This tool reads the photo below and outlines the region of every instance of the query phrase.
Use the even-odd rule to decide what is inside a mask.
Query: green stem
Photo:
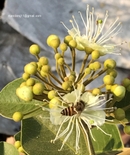
[[[62,81],[64,81],[64,78],[62,76],[58,66],[58,63],[56,61],[56,70],[58,74]]]
[[[66,77],[66,74],[64,66],[62,66],[64,65],[60,66],[60,69],[64,78]]]
[[[57,78],[54,74],[51,73],[53,72],[49,72],[49,74],[54,80],[55,78],[55,82],[56,80],[61,86],[62,84]]]
[[[85,67],[87,60],[89,56],[90,55],[86,54],[83,61],[80,69],[80,73],[82,73]]]
[[[72,61],[72,71],[75,71],[75,59],[76,55],[74,47],[72,50],[71,48]]]

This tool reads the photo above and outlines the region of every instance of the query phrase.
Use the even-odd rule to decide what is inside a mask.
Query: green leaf
[[[15,147],[11,144],[4,142],[0,142],[0,155],[19,155],[19,153]]]
[[[43,154],[46,155],[65,155],[63,154],[70,155],[75,155],[75,128],[72,130],[74,130],[72,135],[71,135],[61,151],[59,153],[58,149],[61,147],[63,139],[57,140],[54,144],[50,141],[55,138],[55,135],[59,127],[52,124],[46,116],[50,117],[47,113],[43,112],[43,115],[40,115],[36,117],[23,120],[22,125],[22,131],[21,138],[23,147],[25,151],[29,153],[29,155],[34,155],[32,154],[39,155]],[[92,129],[93,131],[93,135],[96,140],[96,142],[92,141],[96,152],[98,154],[104,153],[103,155],[108,154],[112,155],[112,153],[116,153],[121,151],[123,149],[123,145],[117,128],[115,125],[105,124],[102,127],[103,131],[112,135],[111,137],[105,134],[98,129],[97,131],[97,128]],[[88,142],[86,137],[81,130],[80,145],[80,153],[77,155],[89,155],[88,144]]]
[[[120,101],[115,103],[114,106],[119,108],[123,108],[126,112],[126,117],[128,120],[129,122],[130,120],[130,92],[126,91],[125,97]]]
[[[42,112],[42,110],[39,105],[42,104],[43,104],[43,102],[32,99],[34,100],[27,102],[22,100],[18,98],[16,94],[16,90],[20,85],[23,81],[21,78],[19,79],[17,79],[13,81],[4,87],[0,93],[0,114],[6,117],[12,118],[13,113],[17,111],[21,112],[22,113],[27,115],[23,118],[33,117],[31,116],[37,115]],[[31,112],[32,111],[34,112]]]

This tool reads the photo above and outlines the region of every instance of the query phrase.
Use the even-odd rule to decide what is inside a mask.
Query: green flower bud
[[[20,87],[26,86],[26,82],[22,82],[20,85]]]
[[[115,84],[111,86],[111,92],[114,92],[115,88],[119,85]]]
[[[85,86],[82,84],[77,84],[77,89],[80,90],[82,91],[80,92],[84,92],[85,90]]]
[[[65,91],[66,90],[71,86],[69,81],[66,81],[62,83],[62,87]]]
[[[70,75],[69,77],[69,81],[70,81],[74,82],[76,78],[75,75]]]
[[[58,60],[59,58],[63,58],[62,57],[60,53],[56,53],[55,55],[55,59]]]
[[[125,133],[129,135],[130,135],[130,125],[125,125],[123,130],[124,132]]]
[[[22,146],[21,146],[18,148],[18,152],[23,153],[24,153],[24,150]]]
[[[92,94],[96,96],[96,95],[100,95],[101,94],[101,90],[98,88],[94,88],[92,92]]]
[[[106,90],[111,90],[112,85],[106,85]]]
[[[25,81],[26,80],[30,78],[30,74],[26,73],[23,73],[22,77]]]
[[[59,97],[54,97],[54,98],[50,100],[49,104],[49,108],[52,109],[53,108],[57,108],[58,105],[61,105],[61,102]]]
[[[19,141],[15,141],[14,145],[17,149],[21,146],[21,142]]]
[[[40,52],[40,47],[36,44],[34,44],[30,46],[29,50],[31,54],[37,56]]]
[[[20,112],[15,112],[12,117],[15,122],[18,122],[22,120],[23,118],[23,114]]]
[[[85,51],[85,48],[82,44],[78,43],[77,44],[76,49],[80,51]]]
[[[101,68],[101,63],[97,61],[93,63],[93,67],[95,71]]]
[[[108,74],[114,77],[115,79],[117,75],[117,71],[114,69],[108,69],[107,71],[107,75]]]
[[[76,48],[77,44],[75,40],[71,40],[69,43],[69,46],[72,48]]]
[[[47,65],[48,63],[48,59],[45,57],[40,57],[39,62],[41,65]]]
[[[107,76],[104,76],[103,80],[104,84],[108,85],[112,85],[113,84],[115,80],[113,76],[109,75],[105,75]]]
[[[45,86],[41,83],[36,83],[33,87],[33,93],[36,95],[42,95],[45,88]]]
[[[91,63],[89,66],[90,69],[93,70],[94,70],[94,63]]]
[[[59,58],[57,61],[58,64],[62,66],[64,63],[64,59],[63,58]]]
[[[125,95],[126,90],[124,86],[117,86],[114,90],[113,92],[115,96],[120,97],[118,98],[123,98]]]
[[[58,39],[60,43],[60,40],[58,36],[53,34],[49,36],[48,35],[47,42],[48,47],[49,46],[53,46],[50,44],[54,44],[52,42],[53,39],[53,41],[56,40],[58,41]]]
[[[92,48],[86,47],[85,46],[85,50],[86,54],[91,54],[93,50]]]
[[[116,67],[116,63],[115,60],[111,59],[107,59],[104,63],[104,67],[108,69],[114,69]]]
[[[65,43],[61,43],[60,46],[60,50],[64,52],[66,51],[68,47],[67,46]]]
[[[97,19],[97,24],[102,24],[103,22],[100,18],[98,21]]]
[[[49,73],[49,72],[51,69],[49,65],[43,65],[41,69],[43,72],[48,73]]]
[[[73,38],[69,35],[64,38],[64,42],[68,45],[69,43]]]
[[[29,86],[33,86],[35,84],[35,80],[33,78],[29,78],[26,82],[26,85]]]
[[[41,70],[40,73],[42,77],[46,78],[48,74],[48,73]]]
[[[37,67],[33,64],[29,63],[30,64],[25,65],[24,70],[24,72],[30,74],[31,75],[35,75],[37,71]]]
[[[85,68],[84,73],[86,74],[84,75],[89,75],[91,73],[91,69],[89,68]]]
[[[31,87],[27,86],[22,86],[24,87],[17,88],[16,93],[17,96],[21,99],[25,101],[29,101],[33,99],[33,95]]]
[[[58,38],[59,39],[54,39],[50,41],[50,46],[55,49],[57,49],[59,47],[60,43],[60,39]]]
[[[114,113],[115,118],[120,121],[124,119],[125,117],[125,111],[123,109],[119,108],[115,110]]]
[[[130,79],[126,78],[124,78],[122,82],[123,86],[127,88],[130,84]]]
[[[94,52],[93,50],[91,56],[93,60],[97,60],[100,56],[100,52],[95,50]]]
[[[58,96],[57,92],[54,90],[52,90],[48,92],[48,97],[49,99],[53,99],[54,97]]]

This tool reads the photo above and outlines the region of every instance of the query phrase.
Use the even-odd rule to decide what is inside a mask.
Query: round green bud
[[[111,90],[112,85],[106,85],[106,90]]]
[[[43,72],[48,73],[49,73],[49,72],[51,69],[52,68],[48,65],[43,65],[41,69]]]
[[[97,60],[100,56],[100,52],[95,50],[93,52],[92,50],[91,56],[93,60]]]
[[[58,105],[61,105],[61,101],[59,100],[62,100],[58,97],[54,97],[54,98],[50,100],[49,105],[49,107],[50,109],[57,108]]]
[[[50,47],[55,48],[53,49],[57,49],[59,47],[60,43],[60,39],[58,38],[59,39],[54,39],[50,41]]]
[[[20,85],[20,87],[26,86],[26,82],[22,82]]]
[[[92,92],[93,95],[95,96],[101,94],[101,90],[98,88],[94,88]]]
[[[62,57],[60,53],[56,53],[55,55],[55,59],[58,60],[59,58],[63,58]]]
[[[93,63],[93,66],[95,71],[101,68],[101,63],[97,61]]]
[[[114,92],[115,88],[119,85],[115,84],[111,86],[111,92]]]
[[[36,95],[42,95],[45,88],[45,86],[41,83],[36,83],[33,87],[33,93]]]
[[[64,59],[63,58],[59,58],[57,61],[58,64],[62,66],[64,63]]]
[[[41,76],[45,78],[47,77],[48,73],[41,70],[40,73]]]
[[[26,82],[26,85],[29,86],[33,86],[35,84],[35,80],[33,78],[29,78]]]
[[[68,35],[64,38],[64,42],[68,45],[69,43],[73,38],[69,35]]]
[[[18,152],[23,153],[24,153],[24,150],[22,146],[21,146],[18,148]]]
[[[65,91],[66,90],[71,86],[69,81],[66,81],[62,83],[62,87]]]
[[[66,43],[61,43],[60,46],[59,46],[61,51],[65,52],[66,51],[68,47],[67,47]]]
[[[14,145],[17,149],[21,146],[21,142],[19,141],[15,141]]]
[[[84,73],[86,74],[84,75],[89,75],[91,73],[91,69],[89,68],[85,68]]]
[[[74,75],[70,75],[69,77],[69,81],[70,81],[74,82],[76,78],[76,76]]]
[[[30,46],[29,51],[31,54],[37,56],[40,52],[40,47],[36,44],[34,44]]]
[[[82,44],[78,43],[77,44],[76,49],[80,51],[85,51],[85,48]]]
[[[12,117],[15,122],[18,122],[22,120],[23,118],[23,114],[20,112],[15,112]]]
[[[50,46],[51,46],[52,42],[53,39],[53,41],[56,40],[60,40],[58,36],[53,34],[49,36],[48,35],[47,41],[47,45]]]
[[[39,62],[41,65],[47,65],[48,63],[48,59],[45,57],[40,57]]]
[[[108,69],[114,69],[116,67],[116,63],[115,60],[111,59],[107,59],[104,63],[104,67]]]
[[[113,76],[109,75],[105,75],[107,76],[104,76],[103,80],[104,84],[108,85],[112,85],[113,84],[115,80]]]
[[[97,19],[97,24],[102,24],[103,22],[100,18],[98,21]]]
[[[114,77],[115,79],[117,75],[117,71],[114,69],[108,69],[107,71],[107,75],[108,74]]]
[[[120,121],[124,119],[125,117],[125,111],[123,109],[119,108],[115,110],[114,113],[115,118]]]
[[[52,90],[48,92],[48,97],[49,99],[53,99],[54,97],[58,96],[57,92],[54,90]]]
[[[24,87],[17,88],[16,91],[16,95],[21,99],[25,101],[31,101],[33,99],[33,95],[32,88],[29,86],[22,86]]]
[[[126,78],[124,78],[122,82],[123,86],[127,88],[130,84],[130,79]]]
[[[30,74],[31,75],[35,75],[37,71],[37,67],[33,64],[29,63],[30,64],[25,65],[24,70],[24,72]]]
[[[82,84],[77,84],[77,89],[81,91],[82,92],[86,91],[85,90],[85,86]]]
[[[32,64],[37,67],[38,67],[37,62],[30,62],[30,64]]]
[[[120,97],[118,98],[123,98],[125,95],[126,90],[124,86],[117,86],[114,90],[113,92],[115,96]]]
[[[91,63],[89,66],[90,69],[93,70],[94,70],[94,63]]]
[[[25,81],[26,80],[30,78],[30,74],[26,73],[23,73],[22,77]]]
[[[130,125],[125,125],[123,130],[125,134],[126,134],[130,135]]]
[[[72,48],[76,48],[77,44],[75,40],[71,40],[69,43],[69,46]]]
[[[37,70],[39,70],[40,71],[42,66],[38,61],[37,63],[37,67],[38,65]]]
[[[86,54],[91,54],[93,50],[93,49],[89,47],[85,47],[85,50]]]

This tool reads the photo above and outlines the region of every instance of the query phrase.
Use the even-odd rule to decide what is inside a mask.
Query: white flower
[[[89,145],[88,134],[83,124],[84,123],[87,125],[91,136],[92,136],[93,140],[95,140],[92,134],[91,129],[92,126],[96,126],[99,129],[105,134],[110,136],[110,134],[105,133],[99,126],[103,125],[105,122],[105,114],[103,106],[106,104],[104,96],[93,96],[90,92],[86,92],[82,94],[80,90],[75,89],[75,90],[70,93],[67,94],[62,97],[63,101],[64,102],[62,106],[57,106],[57,108],[51,109],[50,112],[50,119],[53,125],[59,125],[59,128],[57,132],[54,140],[51,141],[54,142],[58,139],[61,138],[62,138],[65,136],[64,140],[63,140],[61,148],[60,147],[59,152],[63,147],[66,142],[69,138],[73,131],[74,130],[76,130],[75,146],[76,152],[77,154],[79,150],[80,149],[79,144],[81,132],[80,129],[81,127],[83,130]],[[66,112],[65,108],[71,108],[74,107],[73,111],[74,113],[72,114],[68,109],[68,113],[64,114],[62,114],[62,112]],[[63,125],[66,124],[67,122],[68,124],[65,129],[63,129]],[[79,102],[79,106],[78,108],[78,104]],[[75,127],[76,129],[73,128]]]
[[[94,9],[93,7],[91,12],[89,12],[89,5],[87,5],[86,15],[86,19],[85,21],[80,11],[79,14],[80,14],[83,24],[84,24],[86,33],[85,34],[81,34],[79,27],[76,20],[74,16],[72,16],[73,20],[70,20],[70,21],[72,25],[72,29],[68,29],[63,22],[61,22],[68,31],[69,35],[70,35],[76,40],[78,44],[77,48],[82,49],[84,50],[85,48],[89,50],[95,50],[99,51],[101,55],[104,55],[108,53],[112,53],[121,54],[118,52],[119,53],[114,52],[116,46],[119,46],[115,44],[110,44],[108,43],[111,39],[112,38],[118,34],[121,28],[121,22],[118,22],[119,18],[117,18],[114,22],[109,25],[109,27],[105,33],[103,33],[104,27],[106,23],[108,17],[108,13],[107,11],[104,20],[98,19],[98,17],[97,16],[95,20]]]

